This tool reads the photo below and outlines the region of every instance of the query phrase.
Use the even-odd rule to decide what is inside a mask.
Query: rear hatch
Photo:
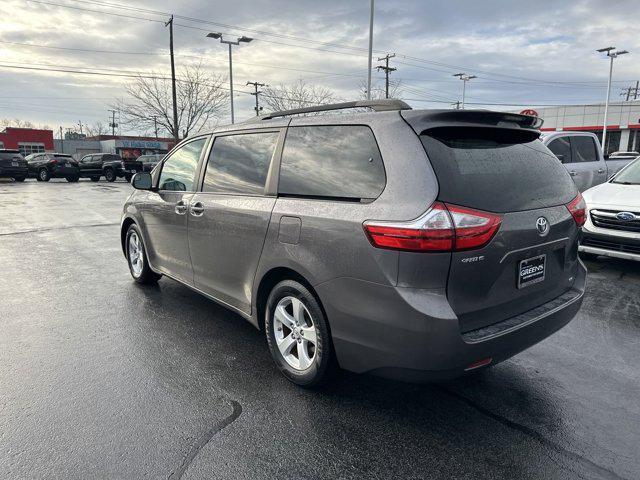
[[[0,167],[10,169],[8,168],[26,167],[27,164],[20,152],[16,150],[5,150],[0,152]]]
[[[579,228],[567,206],[578,194],[574,183],[559,161],[538,139],[538,132],[527,124],[523,127],[506,114],[469,112],[469,116],[447,126],[437,122],[430,128],[417,130],[439,183],[438,200],[452,209],[459,207],[497,215],[501,222],[499,228],[491,240],[482,247],[452,252],[447,285],[447,298],[459,319],[461,331],[466,332],[493,324],[527,311],[552,300],[571,288],[578,269],[577,250]],[[482,123],[483,115],[489,119],[489,125]],[[409,122],[415,129],[421,122]]]
[[[124,159],[123,161],[124,165],[124,169],[128,172],[133,173],[137,173],[143,171],[143,163],[137,160],[128,159]]]

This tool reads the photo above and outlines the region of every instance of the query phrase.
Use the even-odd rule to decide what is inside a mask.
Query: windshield
[[[622,184],[632,184],[636,185],[640,184],[640,158],[638,158],[627,167],[620,172],[612,179],[611,183]]]

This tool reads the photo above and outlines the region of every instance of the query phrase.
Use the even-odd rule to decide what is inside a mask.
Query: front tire
[[[99,176],[93,176],[92,178],[91,176],[91,181],[94,182],[99,182],[100,178]]]
[[[109,168],[110,169],[106,169],[104,173],[105,175],[106,180],[109,182],[115,182],[116,178],[117,178],[116,175],[115,171],[113,169]]]
[[[128,174],[125,174],[125,180],[129,183],[131,183],[132,175]]]
[[[292,280],[284,280],[275,286],[268,297],[265,315],[265,332],[270,351],[276,364],[285,377],[299,386],[312,387],[322,383],[334,369],[333,349],[327,320],[319,303],[311,292],[300,283]]]
[[[69,176],[67,177],[66,178],[67,182],[72,183],[78,182],[79,180],[79,176]]]
[[[131,275],[136,282],[142,284],[155,284],[162,276],[156,273],[150,268],[142,238],[141,232],[134,223],[127,230],[125,245],[128,263]]]
[[[39,170],[38,175],[38,180],[44,182],[48,182],[50,179],[50,175],[47,169],[45,168],[43,168]]]

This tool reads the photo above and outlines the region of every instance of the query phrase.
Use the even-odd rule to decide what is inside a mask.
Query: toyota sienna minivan
[[[149,284],[166,275],[236,312],[264,332],[273,359],[283,374],[298,385],[315,386],[337,367],[408,381],[424,381],[449,378],[496,364],[541,341],[568,323],[580,308],[585,288],[586,270],[577,255],[580,226],[585,222],[585,204],[573,181],[556,157],[538,140],[541,121],[534,117],[487,111],[459,110],[413,110],[401,101],[352,102],[280,112],[188,138],[177,145],[152,173],[137,173],[132,182],[135,189],[124,206],[120,241],[134,280]],[[356,113],[329,114],[336,110],[356,107]]]

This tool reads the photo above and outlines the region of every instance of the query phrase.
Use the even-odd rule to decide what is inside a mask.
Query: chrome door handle
[[[596,171],[601,174],[602,172],[603,174],[605,170],[601,168],[600,168]]]
[[[190,212],[192,216],[199,217],[203,215],[205,208],[204,210],[204,205],[200,202],[196,202],[190,205]]]
[[[569,174],[572,176],[576,176],[577,174],[577,172],[575,171],[569,171]]]
[[[179,215],[185,215],[187,210],[187,206],[182,200],[178,202],[177,202],[175,206],[175,213]]]

